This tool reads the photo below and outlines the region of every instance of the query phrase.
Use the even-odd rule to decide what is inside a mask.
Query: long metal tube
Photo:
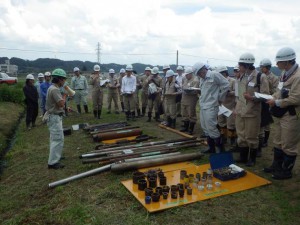
[[[181,142],[189,140],[196,140],[196,137],[192,137],[194,138],[187,138],[175,139],[164,141],[151,142],[143,143],[134,144],[130,145],[126,145],[126,148],[130,148],[139,147],[149,146],[161,144],[170,143]],[[99,146],[99,145],[95,147],[99,149],[97,150],[90,151],[90,153],[99,152],[103,151],[104,149],[107,150],[113,150],[124,149],[124,146],[115,147],[117,146],[113,145],[115,146]]]
[[[123,171],[136,169],[154,166],[158,166],[160,165],[174,163],[191,160],[200,158],[204,155],[200,152],[195,152],[197,153],[191,153],[165,157],[157,159],[153,159],[143,160],[132,162],[128,162],[117,164],[112,164],[111,167],[111,171],[114,172],[118,172]]]
[[[148,156],[135,158],[125,159],[124,162],[132,162],[142,160],[152,159],[164,157],[172,156],[182,154],[179,152],[174,152],[161,155],[163,154],[158,155]]]
[[[88,171],[87,171],[83,173],[72,176],[58,181],[50,183],[48,186],[49,188],[53,188],[70,182],[76,180],[89,176],[94,175],[98,173],[106,171],[110,169],[111,168],[111,164],[110,164]]]
[[[142,130],[140,129],[125,129],[127,130],[122,130],[110,132],[104,133],[100,133],[93,135],[93,140],[96,141],[101,141],[113,139],[127,137],[133,136],[137,136],[142,134]]]
[[[135,129],[140,127],[137,126],[127,126],[123,127],[115,128],[111,129],[99,130],[90,132],[91,136],[92,135],[100,133],[112,132],[115,131],[129,129]]]

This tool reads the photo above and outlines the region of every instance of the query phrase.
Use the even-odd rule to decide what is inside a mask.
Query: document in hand
[[[268,100],[273,99],[273,97],[271,95],[258,93],[259,92],[256,92],[254,93],[256,98],[262,98]]]
[[[223,114],[224,116],[229,117],[232,113],[232,111],[227,108],[223,105],[221,105],[220,107],[219,105],[219,110],[218,115],[219,115]]]

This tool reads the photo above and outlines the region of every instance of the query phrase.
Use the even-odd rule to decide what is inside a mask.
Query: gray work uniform
[[[290,156],[294,156],[298,154],[298,148],[300,140],[300,69],[296,63],[293,68],[291,68],[289,72],[292,74],[286,79],[282,75],[279,83],[277,90],[273,95],[274,99],[278,100],[280,108],[285,108],[289,106],[295,106],[296,115],[291,115],[287,112],[280,118],[274,117],[274,137],[273,142],[275,147],[283,150],[284,153]],[[285,88],[289,90],[288,98],[281,99],[281,89]]]
[[[88,85],[87,80],[85,76],[81,75],[78,76],[74,75],[71,80],[71,87],[74,91],[75,90],[74,100],[76,104],[76,105],[80,105],[82,101],[83,105],[87,105],[87,98],[86,98],[88,94]]]
[[[131,113],[135,111],[135,107],[136,105],[135,100],[136,82],[136,78],[134,75],[130,75],[130,77],[128,77],[127,75],[123,77],[122,82],[122,86],[121,91],[123,96],[124,106],[126,112],[131,112]]]
[[[147,89],[148,93],[148,112],[151,113],[152,113],[154,107],[155,114],[156,113],[158,113],[160,104],[161,104],[161,98],[162,82],[162,78],[158,75],[151,75],[147,78],[146,82],[145,87],[146,85],[145,89]],[[149,85],[150,83],[154,83],[157,89],[158,89],[156,93],[149,93]]]
[[[118,99],[119,94],[118,87],[120,86],[119,81],[119,79],[115,76],[109,76],[109,82],[107,86],[108,90],[107,100],[108,104],[108,112],[112,111],[111,110],[111,105],[112,101],[114,102],[115,110],[115,112],[119,112]]]
[[[242,99],[243,97],[243,93],[239,93],[239,97],[237,101],[236,108],[236,121],[235,119],[236,130],[238,138],[237,142],[239,147],[248,147],[253,149],[257,149],[259,144],[259,138],[258,140],[259,135],[261,119],[261,101],[250,101]],[[238,80],[238,85],[239,91],[244,90],[252,96],[254,96],[254,92],[259,92],[259,88],[257,85],[257,73],[256,69],[249,75],[243,74]],[[264,74],[262,74],[260,84],[260,93],[267,94],[269,93],[269,86],[267,78]],[[240,88],[240,86],[244,88]]]
[[[201,93],[200,98],[200,121],[203,132],[208,136],[213,139],[220,138],[220,133],[217,127],[217,118],[219,109],[219,105],[224,99],[229,89],[229,82],[224,76],[219,73],[211,71],[207,71],[205,78],[200,78],[200,89]]]
[[[177,96],[176,101],[176,111],[177,115],[181,114],[182,110],[181,109],[182,94],[181,94]],[[180,86],[182,88],[184,76],[183,74],[179,75],[179,73],[176,77],[176,80],[177,82]]]
[[[176,97],[177,89],[175,86],[175,80],[174,76],[172,82],[166,81],[165,88],[165,94],[164,92],[165,98],[165,106],[166,106],[165,110],[165,114],[166,116],[171,118],[172,119],[176,119]]]
[[[64,99],[63,98],[60,91],[60,88],[56,87],[55,85],[51,85],[48,90],[47,92],[46,103],[46,109],[49,114],[49,118],[47,122],[48,127],[50,134],[50,151],[48,161],[48,165],[53,165],[59,162],[60,159],[62,154],[64,143],[64,138],[62,122],[62,116],[64,112],[64,111],[63,107],[58,107],[57,103]]]
[[[94,111],[101,110],[102,110],[103,100],[103,87],[100,86],[100,82],[102,79],[102,77],[98,76],[95,77],[91,76],[90,83],[91,86],[92,84],[92,92],[91,90],[92,95],[93,109]]]
[[[193,91],[189,91],[186,89],[193,88],[199,88],[199,81],[197,78],[196,80],[194,76],[190,78],[192,79],[188,79],[185,77],[184,76],[183,81],[182,90],[183,88],[181,103],[181,107],[182,121],[186,121],[188,122],[195,123],[197,120],[196,110],[196,106],[198,99],[198,95],[199,91],[195,90]]]

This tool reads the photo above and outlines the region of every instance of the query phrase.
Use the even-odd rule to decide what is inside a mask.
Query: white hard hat
[[[126,71],[133,71],[133,68],[131,64],[128,64],[126,67]]]
[[[283,47],[285,48],[282,48],[277,52],[276,57],[276,62],[285,61],[289,61],[295,59],[296,59],[296,55],[295,51],[291,48],[287,47]]]
[[[125,69],[123,68],[121,68],[119,73],[125,73]]]
[[[81,70],[77,67],[74,67],[73,72],[76,72]]]
[[[51,76],[51,72],[47,71],[46,73],[45,71],[45,76]]]
[[[195,64],[194,63],[193,70],[195,75],[197,75],[198,71],[204,67],[206,65],[204,63],[198,62]],[[206,67],[205,67],[206,69],[208,68]]]
[[[188,67],[186,68],[185,69],[185,74],[189,74],[193,73],[193,68],[192,67]]]
[[[34,80],[35,79],[33,75],[32,74],[28,74],[26,77],[26,80]]]
[[[216,69],[217,72],[221,73],[222,72],[226,72],[224,71],[228,72],[228,68],[225,66],[218,66]]]
[[[264,66],[262,67],[267,66],[271,66],[272,65],[271,61],[267,58],[264,58],[262,61],[261,59],[260,66]]]
[[[150,67],[146,67],[145,70],[146,71],[151,71],[151,68]]]
[[[254,64],[255,60],[255,58],[253,54],[249,53],[245,53],[241,55],[238,62],[240,63],[253,64]]]
[[[239,70],[239,66],[237,64],[234,68],[234,70],[240,71]]]
[[[179,71],[183,71],[183,67],[182,66],[178,66],[176,70]]]
[[[94,66],[93,70],[96,71],[100,71],[100,66],[98,65],[94,65]]]
[[[163,66],[163,70],[166,69],[170,69],[170,66],[166,64]]]
[[[153,67],[151,71],[151,74],[155,75],[153,74],[158,74],[159,72],[159,71],[158,67]]]
[[[115,70],[113,69],[109,69],[109,74],[114,74],[115,72]]]
[[[44,74],[43,73],[39,73],[38,76],[38,78],[44,78]]]
[[[175,75],[174,71],[172,70],[168,70],[166,73],[166,78],[170,77]]]

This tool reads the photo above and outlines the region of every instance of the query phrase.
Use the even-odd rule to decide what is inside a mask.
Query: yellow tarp
[[[163,199],[161,195],[159,202],[152,202],[149,204],[145,204],[145,191],[138,191],[138,184],[133,184],[132,179],[121,182],[137,199],[149,212],[154,212],[163,210],[174,207],[208,199],[213,198],[246,190],[264,185],[271,184],[271,182],[252,173],[248,171],[247,172],[246,176],[235,180],[225,181],[221,181],[216,178],[213,177],[213,184],[217,181],[221,182],[221,186],[216,188],[214,184],[212,190],[206,190],[200,191],[191,184],[190,183],[190,187],[193,187],[193,191],[192,195],[187,195],[186,190],[183,198],[171,199],[171,195],[170,192],[167,199]],[[183,180],[180,180],[180,170],[187,170],[187,174],[193,174],[206,172],[210,165],[208,164],[197,166],[191,163],[186,162],[182,163],[172,164],[158,167],[153,167],[150,169],[157,168],[161,168],[167,178],[167,185],[169,186],[180,183],[183,183]],[[150,168],[140,170],[143,172],[149,170]]]

